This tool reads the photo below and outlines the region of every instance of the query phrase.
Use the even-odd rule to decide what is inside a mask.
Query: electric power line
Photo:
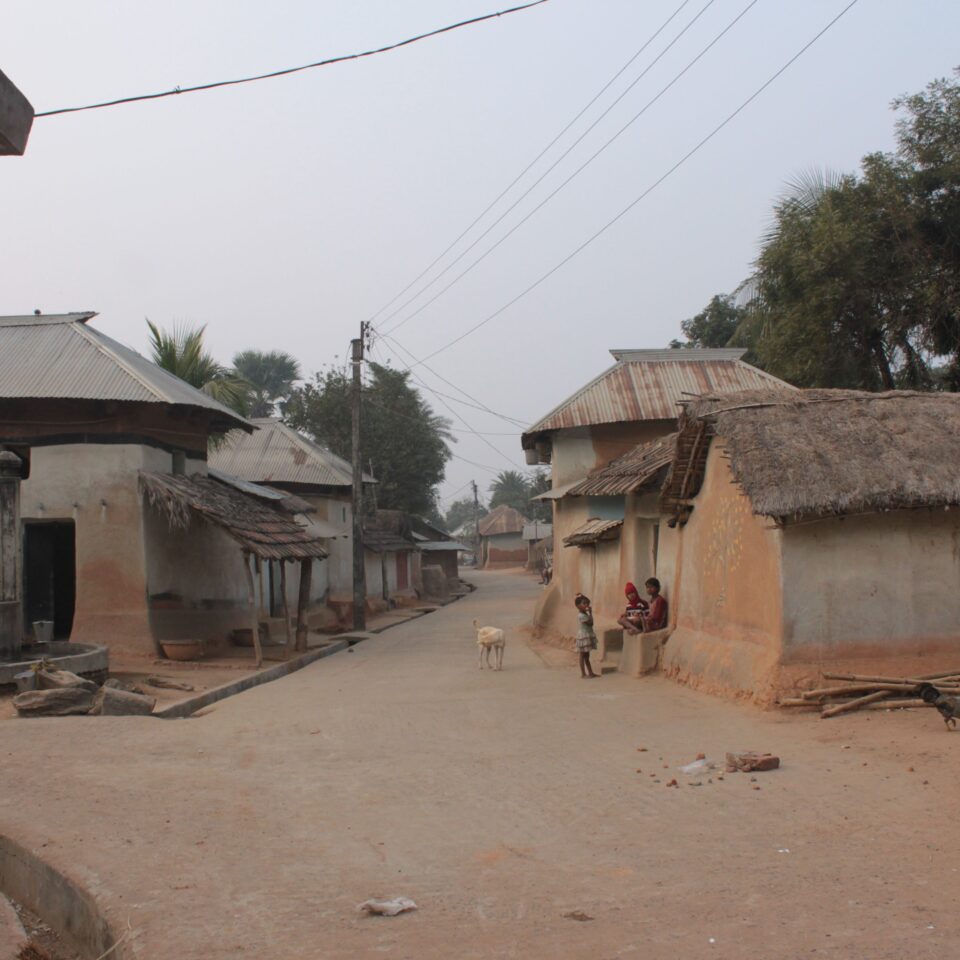
[[[775,81],[846,14],[859,0],[851,0],[830,21],[744,101],[645,190],[610,220],[549,270],[513,298],[463,333],[426,356],[420,364],[449,349],[503,313],[529,294],[566,265],[604,234],[683,165],[724,128]]]
[[[532,0],[527,3],[444,26],[416,36],[384,46],[362,52],[338,56],[299,66],[281,69],[262,74],[229,80],[211,82],[187,87],[176,87],[170,90],[157,93],[132,96],[75,107],[67,107],[35,113],[36,118],[98,109],[136,102],[161,99],[166,97],[265,80],[348,61],[361,59],[393,51],[439,35],[454,31],[458,29],[526,10],[548,2],[548,0]]]
[[[751,0],[743,10],[732,20],[652,98],[611,137],[531,210],[515,224],[497,241],[437,293],[405,318],[390,328],[388,332],[392,333],[409,320],[415,317],[441,297],[492,253],[521,227],[531,219],[586,168],[604,152],[657,102],[723,38],[760,0]],[[569,149],[523,194],[440,274],[426,287],[420,291],[422,293],[492,231],[568,154]],[[709,0],[708,4],[699,12],[703,13],[714,0]]]
[[[691,0],[683,0],[668,18],[572,119],[564,127],[523,169],[445,249],[408,284],[369,318],[371,323],[429,273],[496,205],[539,161],[573,126],[648,47]]]

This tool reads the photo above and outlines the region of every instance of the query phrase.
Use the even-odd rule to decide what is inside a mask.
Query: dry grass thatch
[[[245,550],[263,559],[297,561],[310,558],[325,558],[328,554],[322,542],[291,517],[270,506],[265,502],[209,477],[199,475],[191,476],[155,473],[140,473],[140,484],[150,504],[164,513],[172,526],[186,528],[196,516],[223,529]]]
[[[663,493],[664,507],[676,509],[698,492],[712,436],[721,438],[734,476],[750,499],[754,513],[780,519],[960,505],[960,395],[901,391],[878,394],[833,390],[807,390],[794,393],[759,391],[702,397],[687,403],[680,420],[677,454]]]
[[[656,489],[663,478],[662,474],[673,459],[677,434],[672,433],[656,440],[640,444],[603,467],[593,471],[588,477],[568,491],[568,496],[615,496],[639,492],[645,489]]]
[[[479,521],[479,532],[481,536],[489,536],[513,533],[521,533],[528,520],[514,508],[502,503]]]

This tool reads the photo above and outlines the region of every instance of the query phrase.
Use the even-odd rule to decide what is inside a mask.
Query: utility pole
[[[368,323],[361,322],[360,338],[351,340],[352,385],[352,504],[353,548],[353,626],[355,630],[366,630],[365,606],[366,600],[365,565],[363,537],[364,508],[363,501],[363,478],[361,444],[361,412],[362,366]]]
[[[480,546],[479,523],[479,514],[478,491],[477,485],[475,481],[471,481],[473,490],[474,500],[474,519],[475,531],[474,535],[475,549],[475,561],[478,568],[480,564]]]

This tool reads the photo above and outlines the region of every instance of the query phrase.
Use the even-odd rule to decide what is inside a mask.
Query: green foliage
[[[893,154],[874,153],[864,158],[858,174],[805,173],[796,178],[776,204],[771,228],[765,236],[754,275],[739,288],[740,297],[714,297],[702,313],[681,325],[689,344],[674,342],[671,346],[728,344],[750,348],[749,360],[787,381],[805,387],[952,389],[960,389],[960,71],[951,79],[935,80],[921,93],[901,98],[892,105],[902,114],[896,124],[897,148]]]
[[[455,500],[448,509],[444,519],[444,529],[451,532],[457,529],[463,524],[474,520],[474,502],[472,497]],[[480,518],[484,517],[489,511],[480,503],[477,513]]]
[[[436,519],[436,488],[443,478],[445,465],[452,455],[448,444],[453,441],[447,420],[435,414],[408,381],[410,375],[371,362],[369,382],[362,387],[363,442],[362,461],[377,479],[376,496],[378,506],[385,509],[398,509]],[[331,367],[314,375],[313,379],[293,390],[284,406],[284,418],[291,426],[304,432],[349,461],[352,454],[351,429],[351,376],[347,369]]]
[[[743,317],[741,311],[735,306],[733,297],[729,295],[715,295],[704,309],[699,314],[681,323],[681,328],[686,340],[672,340],[669,346],[675,349],[693,347],[717,348],[730,346],[733,338]]]
[[[278,404],[287,399],[295,381],[301,378],[299,363],[291,355],[281,351],[264,351],[246,350],[234,355],[233,365],[236,375],[246,381],[250,388],[249,415],[255,417],[264,417],[273,415]]]
[[[491,493],[490,504],[491,509],[504,504],[512,507],[529,519],[549,520],[551,512],[549,504],[544,504],[538,501],[531,501],[531,497],[550,489],[550,479],[546,471],[537,471],[531,476],[527,476],[517,471],[504,471],[499,473],[489,489]]]
[[[244,416],[248,407],[249,385],[233,371],[219,364],[205,348],[203,339],[205,327],[193,328],[177,325],[170,329],[162,329],[147,319],[153,361],[159,366]]]

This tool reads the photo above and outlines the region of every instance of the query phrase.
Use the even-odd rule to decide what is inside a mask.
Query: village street
[[[948,735],[934,712],[863,714],[829,721],[764,712],[693,692],[661,678],[634,680],[611,674],[583,682],[566,654],[531,649],[523,634],[538,587],[526,574],[468,573],[480,589],[473,595],[282,679],[218,704],[193,719],[95,718],[12,720],[5,722],[0,832],[22,842],[93,894],[117,931],[138,930],[131,955],[152,960],[234,958],[487,958],[742,957],[921,958],[943,956],[960,932],[956,771],[960,734]],[[675,768],[697,756],[747,748],[778,752],[782,770],[689,785]],[[510,629],[503,673],[477,671],[473,618]],[[362,918],[355,907],[370,896],[412,896],[420,910],[394,918]],[[563,916],[577,910],[594,919],[580,922]]]

